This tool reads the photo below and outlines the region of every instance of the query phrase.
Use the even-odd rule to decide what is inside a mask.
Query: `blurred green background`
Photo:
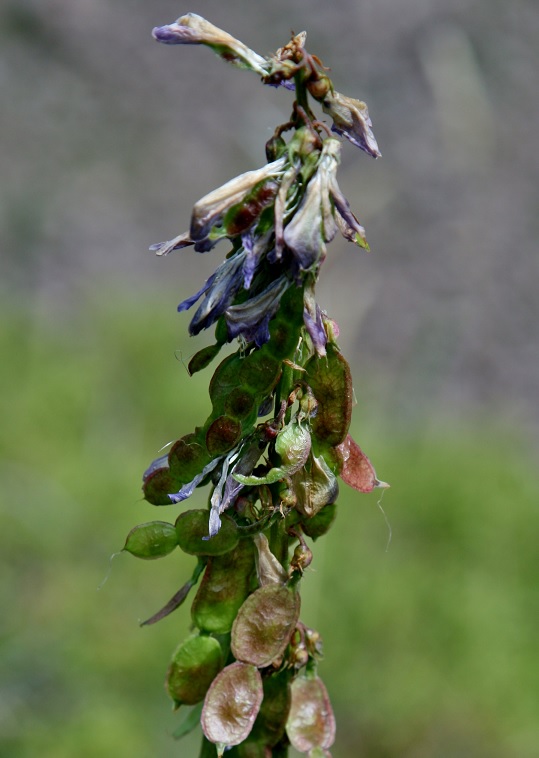
[[[0,10],[0,75],[6,104],[0,120],[0,295],[0,476],[1,480],[0,755],[12,758],[197,756],[198,736],[177,744],[170,737],[182,714],[173,714],[162,685],[170,654],[190,629],[188,608],[144,630],[137,624],[162,606],[191,573],[192,561],[178,553],[150,564],[123,554],[108,562],[134,524],[158,517],[174,521],[179,507],[157,511],[140,499],[140,475],[160,447],[207,418],[209,370],[190,380],[183,363],[211,338],[186,338],[187,316],[174,314],[177,301],[194,291],[222,258],[220,247],[206,257],[187,252],[157,261],[146,248],[185,229],[193,201],[236,174],[264,163],[263,144],[291,107],[287,92],[262,88],[254,76],[228,68],[205,50],[157,46],[148,31],[190,9],[203,14],[264,54],[285,42],[291,30],[309,29],[309,49],[330,65],[338,90],[367,100],[384,158],[378,162],[344,145],[341,185],[366,228],[373,253],[368,256],[337,242],[324,265],[319,301],[340,324],[343,347],[352,364],[357,400],[352,431],[391,488],[383,496],[360,496],[342,486],[337,523],[315,546],[315,559],[303,582],[303,620],[321,631],[327,654],[320,668],[336,710],[338,733],[333,758],[535,758],[539,741],[538,443],[537,242],[539,101],[535,98],[539,10],[533,0],[510,3],[402,0],[397,13],[391,0],[284,3],[200,1],[187,8],[165,0],[153,3],[95,0],[6,1]],[[195,493],[195,505],[203,506],[206,493]]]

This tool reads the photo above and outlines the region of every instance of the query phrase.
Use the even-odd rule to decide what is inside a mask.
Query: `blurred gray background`
[[[396,422],[442,415],[453,420],[479,414],[494,415],[537,433],[539,373],[536,327],[539,315],[537,238],[538,226],[539,101],[536,90],[539,55],[539,7],[534,0],[408,0],[227,2],[200,0],[188,8],[169,1],[106,0],[4,0],[0,10],[0,83],[2,87],[0,221],[2,290],[25,298],[30,309],[77,308],[81,290],[115,281],[142,293],[156,287],[173,319],[176,300],[196,288],[222,258],[225,245],[202,257],[187,251],[173,259],[155,260],[147,246],[186,229],[193,202],[220,183],[265,161],[263,147],[276,124],[287,119],[292,101],[287,92],[261,86],[256,76],[221,63],[207,48],[168,48],[151,40],[150,29],[193,9],[264,55],[287,41],[291,30],[308,29],[308,48],[330,66],[337,89],[368,103],[383,157],[377,162],[345,143],[339,182],[366,228],[372,252],[369,256],[342,242],[333,245],[322,275],[320,302],[341,325],[343,346],[357,368],[377,377],[376,398]]]

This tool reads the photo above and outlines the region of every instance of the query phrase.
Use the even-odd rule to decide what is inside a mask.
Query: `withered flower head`
[[[223,30],[215,26],[202,17],[194,13],[189,13],[180,17],[174,23],[153,29],[152,34],[156,40],[165,44],[204,44],[213,49],[215,53],[225,60],[243,68],[250,69],[263,76],[267,73],[268,61],[235,38]]]
[[[334,120],[332,128],[336,133],[345,137],[351,142],[375,158],[381,157],[376,140],[372,131],[372,125],[367,106],[364,102],[345,96],[335,91],[329,91],[321,102],[324,112]]]

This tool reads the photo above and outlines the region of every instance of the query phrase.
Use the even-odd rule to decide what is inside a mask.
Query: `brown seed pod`
[[[300,607],[300,597],[298,593],[286,586],[272,584],[260,588],[250,595],[240,608],[232,629],[231,649],[236,659],[252,664],[260,668],[270,665],[273,661],[283,654],[298,620]]]
[[[222,755],[224,748],[240,744],[248,737],[260,709],[263,697],[263,687],[261,675],[255,666],[239,662],[235,662],[223,669],[214,680],[206,695],[201,718],[201,725],[206,738],[217,746],[219,755]]]
[[[291,686],[291,704],[286,727],[288,737],[293,747],[301,753],[305,753],[318,749],[326,750],[333,744],[335,736],[335,721],[327,691],[320,677],[309,675],[299,676],[294,679]]]

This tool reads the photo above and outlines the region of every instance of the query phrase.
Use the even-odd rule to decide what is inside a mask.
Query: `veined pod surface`
[[[217,746],[218,755],[222,755],[226,747],[237,745],[244,741],[250,733],[260,708],[263,696],[262,678],[256,667],[236,661],[223,669],[214,680],[206,695],[201,720],[202,729],[207,739]]]
[[[221,646],[215,638],[207,635],[197,635],[187,639],[178,647],[173,656],[167,673],[165,685],[167,692],[177,707],[181,705],[193,705],[203,700],[212,682],[223,666],[223,656]]]
[[[321,358],[314,356],[308,363],[306,367],[307,371],[305,379],[311,388],[318,403],[318,410],[316,415],[311,421],[312,435],[328,446],[337,446],[346,438],[351,419],[353,392],[351,373],[348,363],[334,345],[328,343],[326,357]]]
[[[147,560],[153,560],[168,555],[178,546],[178,542],[175,529],[173,525],[162,521],[152,521],[134,527],[128,534],[123,550],[130,553],[136,557]]]
[[[333,744],[335,737],[335,721],[328,694],[323,682],[317,675],[298,675],[291,684],[291,704],[286,726],[287,735],[293,747],[301,753],[305,753],[318,748],[326,750]]]
[[[189,510],[179,515],[175,523],[177,543],[183,551],[191,555],[206,556],[212,556],[224,554],[234,549],[239,541],[239,533],[235,521],[224,513],[221,517],[221,529],[212,539],[205,539],[208,535],[208,529],[209,511],[205,509],[199,510]]]
[[[222,634],[230,631],[238,611],[248,595],[252,575],[255,567],[254,558],[254,546],[251,539],[241,539],[235,549],[222,555],[217,555],[209,558],[202,581],[199,587],[191,609],[193,623],[200,629],[211,633]]]
[[[271,584],[258,589],[247,598],[241,607],[232,628],[231,649],[236,659],[252,664],[260,668],[267,666],[283,654],[299,618],[300,604],[300,594],[286,586]]]

